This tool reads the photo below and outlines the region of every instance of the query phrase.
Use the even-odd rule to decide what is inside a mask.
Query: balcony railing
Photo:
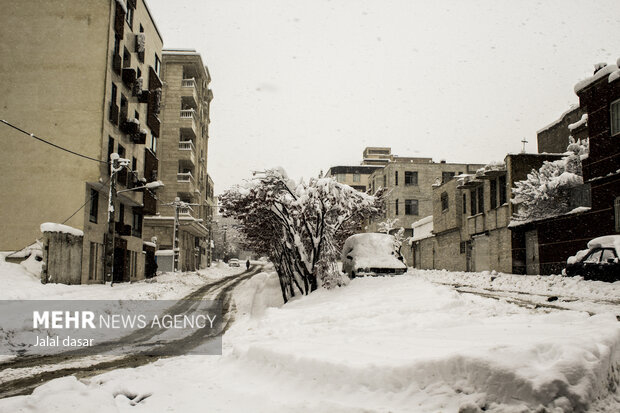
[[[190,141],[180,141],[179,144],[179,150],[188,150],[195,151],[195,147],[193,141],[189,140]]]
[[[185,87],[195,87],[196,85],[195,81],[192,77],[191,79],[182,79],[182,86]]]
[[[194,120],[196,120],[196,111],[193,109],[183,109],[185,110],[181,110],[180,115],[181,118],[191,118]]]
[[[186,172],[184,173],[177,173],[177,181],[180,182],[194,182],[194,178],[191,172]]]

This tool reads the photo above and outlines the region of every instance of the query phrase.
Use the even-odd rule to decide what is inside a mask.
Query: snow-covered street
[[[317,291],[283,306],[276,274],[261,272],[235,289],[236,321],[225,334],[223,356],[186,356],[164,359],[136,368],[114,370],[97,376],[78,379],[70,376],[53,380],[36,389],[32,395],[0,400],[0,412],[48,412],[74,410],[98,412],[145,411],[368,412],[543,412],[619,411],[620,399],[617,388],[620,378],[620,328],[616,319],[620,294],[620,283],[608,284],[558,277],[531,277],[483,273],[454,273],[410,270],[406,275],[393,277],[357,278],[344,288]],[[466,286],[475,291],[505,290],[559,307],[510,302],[512,298],[488,297],[458,291]],[[559,297],[549,303],[550,296]]]

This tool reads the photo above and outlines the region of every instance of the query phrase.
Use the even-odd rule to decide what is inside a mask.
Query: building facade
[[[190,271],[210,265],[211,255],[211,238],[210,227],[215,205],[213,198],[213,182],[207,172],[208,145],[209,141],[210,105],[213,95],[209,87],[211,77],[199,54],[194,50],[163,50],[162,66],[163,91],[161,117],[163,123],[160,138],[158,142],[159,166],[158,175],[165,187],[158,191],[158,214],[145,217],[145,237],[149,239],[155,237],[158,250],[173,250],[174,234],[175,208],[173,204],[176,198],[187,204],[178,211],[180,223],[178,234],[179,242],[179,271]]]
[[[327,172],[325,176],[334,178],[340,183],[348,185],[361,192],[366,192],[369,187],[369,178],[373,171],[381,168],[380,166],[362,165],[358,165],[356,166],[332,166]]]
[[[577,139],[587,137],[587,130],[582,126],[587,118],[586,110],[578,105],[573,105],[555,121],[541,129],[537,133],[537,143],[538,153],[564,153],[569,143],[569,135]]]
[[[527,268],[527,273],[551,274],[560,272],[566,265],[566,259],[585,247],[588,241],[599,236],[620,234],[620,147],[618,143],[620,138],[620,71],[616,65],[610,65],[597,69],[592,77],[575,85],[575,92],[579,98],[579,104],[587,116],[581,125],[573,125],[572,134],[578,132],[574,127],[585,128],[589,141],[589,157],[582,161],[584,188],[589,192],[588,201],[589,207],[578,213],[567,214],[513,227],[514,238],[518,240],[512,254],[520,260],[527,260],[529,256],[535,258]]]
[[[6,127],[2,127],[3,148],[0,152],[0,174],[4,193],[0,208],[0,216],[6,217],[0,237],[0,250],[18,250],[41,237],[40,224],[47,222],[64,223],[83,232],[81,268],[73,268],[82,284],[104,282],[104,245],[106,241],[110,171],[107,163],[111,152],[131,161],[117,176],[119,193],[114,209],[114,281],[127,281],[143,278],[145,270],[142,237],[142,216],[156,213],[152,195],[131,189],[156,178],[157,160],[155,149],[160,123],[158,116],[162,39],[144,0],[88,0],[77,2],[54,0],[36,0],[25,2],[11,0],[5,2],[0,20],[0,35],[3,40],[3,63],[0,67],[0,100],[5,120],[25,130],[90,159],[53,148]]]

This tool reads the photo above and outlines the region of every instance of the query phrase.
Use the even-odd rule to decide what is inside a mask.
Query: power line
[[[68,221],[83,208],[92,201],[95,195],[96,194],[92,194],[88,200],[81,206],[70,216],[61,223],[61,224],[65,224]],[[108,177],[107,181],[102,184],[102,186],[104,186],[110,181],[111,177]],[[97,193],[98,195],[98,190]]]
[[[65,148],[53,143],[46,140],[24,130],[4,120],[0,119],[0,123],[1,122],[10,127],[18,131],[35,139],[59,149],[75,155],[86,159],[101,163],[108,164],[108,162],[104,161],[81,154]]]

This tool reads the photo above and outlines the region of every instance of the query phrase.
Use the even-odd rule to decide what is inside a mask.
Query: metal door
[[[539,254],[539,247],[538,243],[537,230],[531,230],[525,232],[526,259],[526,274],[531,275],[536,275],[540,273]]]

